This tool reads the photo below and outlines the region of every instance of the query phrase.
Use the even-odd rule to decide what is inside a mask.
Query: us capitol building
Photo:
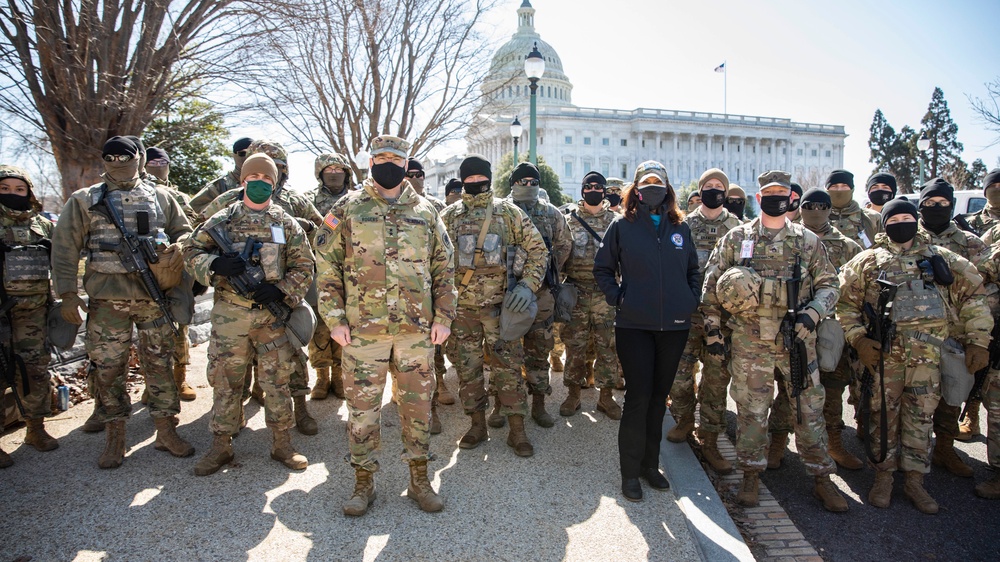
[[[536,43],[545,60],[545,70],[537,89],[537,151],[560,177],[562,192],[579,200],[581,179],[589,170],[597,170],[607,177],[620,177],[629,182],[636,166],[644,160],[660,160],[667,168],[670,180],[676,189],[698,179],[704,170],[715,166],[725,170],[731,181],[744,187],[749,195],[757,192],[756,176],[763,171],[778,169],[790,171],[795,179],[821,181],[831,170],[843,167],[844,126],[795,122],[790,119],[646,108],[628,110],[576,107],[572,102],[573,86],[555,49],[543,40],[534,27],[534,9],[529,0],[524,0],[517,11],[518,31],[495,54],[482,89],[485,99],[466,138],[469,152],[482,154],[495,164],[514,148],[509,126],[516,115],[525,129],[517,147],[519,154],[527,154],[529,139],[529,83],[524,71],[524,59]],[[449,177],[456,177],[462,157],[454,157],[443,162],[434,162],[428,169],[428,185],[442,189]]]

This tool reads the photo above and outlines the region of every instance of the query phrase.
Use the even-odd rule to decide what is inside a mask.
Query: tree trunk
[[[86,159],[68,158],[56,158],[62,182],[62,195],[64,201],[68,200],[72,193],[81,188],[90,186],[101,181],[100,175],[104,172],[103,165],[96,161],[88,163]]]

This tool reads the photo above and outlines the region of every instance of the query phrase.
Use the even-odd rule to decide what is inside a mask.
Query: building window
[[[610,143],[610,139],[608,138],[602,138],[602,146],[609,146]]]
[[[644,138],[641,142],[641,147],[645,148],[646,144],[646,142]]]
[[[832,151],[828,150],[826,151],[825,152],[825,157],[830,158],[831,156],[831,152]]]
[[[739,145],[736,146],[738,154],[741,150],[741,146]]]
[[[547,97],[552,97],[552,90],[551,86],[548,86],[547,89]]]
[[[601,173],[607,178],[610,174],[610,167],[609,163],[606,162],[601,164]]]
[[[767,154],[771,154],[772,150],[770,146],[767,149]]]
[[[816,157],[817,155],[817,151],[816,149],[812,149],[811,151],[811,155],[812,157]]]
[[[623,163],[621,166],[621,177],[623,178],[627,178],[628,174],[627,166],[629,165]]]
[[[797,156],[803,156],[803,149],[799,148],[801,149],[797,149]]]
[[[783,148],[782,153],[782,155],[787,155],[787,148]]]
[[[627,139],[621,139],[620,142],[620,146],[625,147],[627,146]]]
[[[564,165],[564,177],[568,179],[573,177],[573,167],[572,162],[565,162]]]
[[[569,145],[572,144],[573,138],[572,136],[566,136],[565,139],[565,144]]]
[[[592,161],[588,159],[584,159],[582,162],[582,170],[586,171],[585,173],[589,172],[593,170],[593,165]]]
[[[591,138],[589,137],[584,137],[583,142],[584,145],[591,145]]]
[[[513,88],[510,86],[508,86],[507,91],[507,96],[509,97],[513,97]]]
[[[521,94],[521,88],[522,87],[518,86],[516,88],[516,94],[519,98]]]

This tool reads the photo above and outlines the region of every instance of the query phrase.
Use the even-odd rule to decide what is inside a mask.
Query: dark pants
[[[616,328],[616,347],[626,385],[625,399],[618,437],[621,473],[623,478],[637,478],[646,468],[658,468],[663,419],[666,411],[666,399],[676,374],[680,359],[687,341],[689,330],[665,331],[652,331],[622,328]]]

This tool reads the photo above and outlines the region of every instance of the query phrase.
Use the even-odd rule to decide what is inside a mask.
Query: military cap
[[[640,163],[636,169],[633,183],[637,185],[646,177],[652,175],[658,178],[665,187],[668,183],[668,179],[667,172],[662,163],[650,160]]]
[[[788,172],[777,170],[772,170],[759,175],[757,179],[761,190],[773,186],[780,186],[790,190],[791,188],[791,178]]]
[[[249,155],[260,153],[267,154],[273,160],[276,165],[279,164],[287,167],[287,152],[278,142],[264,139],[260,139],[252,142],[247,149]]]
[[[727,198],[734,197],[738,197],[746,200],[746,194],[742,187],[737,184],[730,184],[729,188],[727,191]]]
[[[0,165],[0,180],[7,178],[14,178],[19,179],[25,182],[30,190],[33,190],[33,183],[27,171],[19,167],[11,165]]]
[[[319,179],[323,170],[330,166],[337,166],[342,168],[346,171],[351,169],[351,166],[346,156],[336,153],[324,153],[317,156],[315,160],[314,173],[316,179]]]
[[[370,153],[372,157],[381,153],[390,153],[404,158],[408,158],[408,151],[410,147],[410,143],[406,140],[399,137],[387,135],[381,135],[372,139],[370,143]]]
[[[614,177],[607,178],[606,188],[610,189],[611,188],[616,188],[621,189],[625,186],[625,182],[623,179]]]

